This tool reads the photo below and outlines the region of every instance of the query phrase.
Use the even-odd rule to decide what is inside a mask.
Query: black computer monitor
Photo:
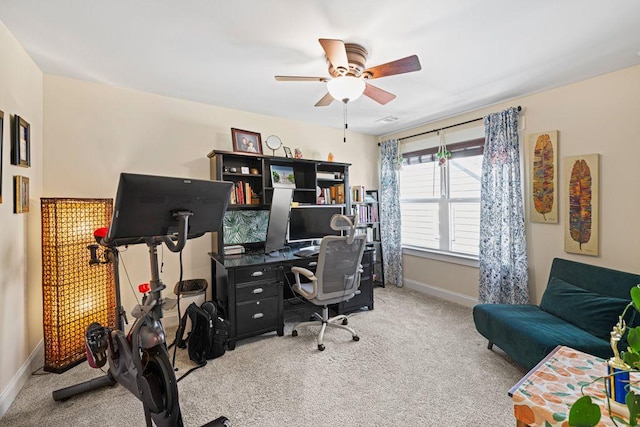
[[[121,173],[118,186],[112,222],[109,228],[108,239],[113,240],[140,237],[170,236],[178,232],[178,219],[173,214],[178,211],[187,211],[193,214],[189,218],[188,238],[199,237],[205,233],[220,230],[224,213],[228,205],[232,186],[231,182],[205,180]]]
[[[278,251],[286,246],[287,228],[289,220],[289,216],[291,209],[291,203],[293,195],[293,189],[287,188],[274,188],[269,213],[269,219],[265,244],[265,252],[270,253]]]
[[[332,229],[330,225],[330,222],[333,215],[343,213],[343,206],[338,206],[326,205],[324,206],[304,206],[293,208],[290,215],[288,242],[299,242],[319,240],[328,235],[341,235],[341,231]]]

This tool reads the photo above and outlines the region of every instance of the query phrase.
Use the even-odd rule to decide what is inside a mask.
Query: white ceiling
[[[328,76],[326,62],[318,38],[334,38],[363,45],[369,52],[368,67],[415,54],[419,55],[422,71],[377,79],[369,82],[398,96],[384,107],[365,97],[348,104],[349,130],[379,136],[513,98],[570,83],[640,63],[640,0],[539,0],[533,1],[479,0],[238,0],[234,1],[192,0],[175,1],[163,0],[0,0],[0,19],[44,72],[241,110],[300,120],[337,128],[342,128],[342,104],[334,101],[329,107],[313,107],[327,91],[324,82],[275,82],[274,75]],[[388,115],[399,119],[392,123],[375,123]]]

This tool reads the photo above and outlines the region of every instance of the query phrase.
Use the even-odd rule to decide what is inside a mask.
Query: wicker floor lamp
[[[113,209],[112,199],[41,198],[42,221],[43,315],[45,350],[44,371],[61,373],[85,360],[84,333],[87,326],[94,321],[115,328],[116,297],[113,269],[111,264],[89,265],[90,256],[87,246],[95,242],[93,235],[95,229],[109,226]]]

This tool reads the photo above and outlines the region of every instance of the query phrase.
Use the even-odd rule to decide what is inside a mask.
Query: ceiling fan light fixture
[[[327,82],[327,87],[328,91],[334,99],[339,100],[345,103],[356,100],[358,98],[364,93],[366,86],[365,82],[361,79],[353,76],[342,76],[340,77],[335,77]]]

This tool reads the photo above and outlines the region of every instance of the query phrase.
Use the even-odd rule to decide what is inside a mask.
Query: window
[[[401,234],[403,248],[428,249],[456,254],[479,256],[480,183],[484,137],[472,140],[448,145],[448,149],[452,154],[445,167],[441,167],[436,156],[437,147],[403,153],[403,166],[400,172],[400,199],[402,227]]]

